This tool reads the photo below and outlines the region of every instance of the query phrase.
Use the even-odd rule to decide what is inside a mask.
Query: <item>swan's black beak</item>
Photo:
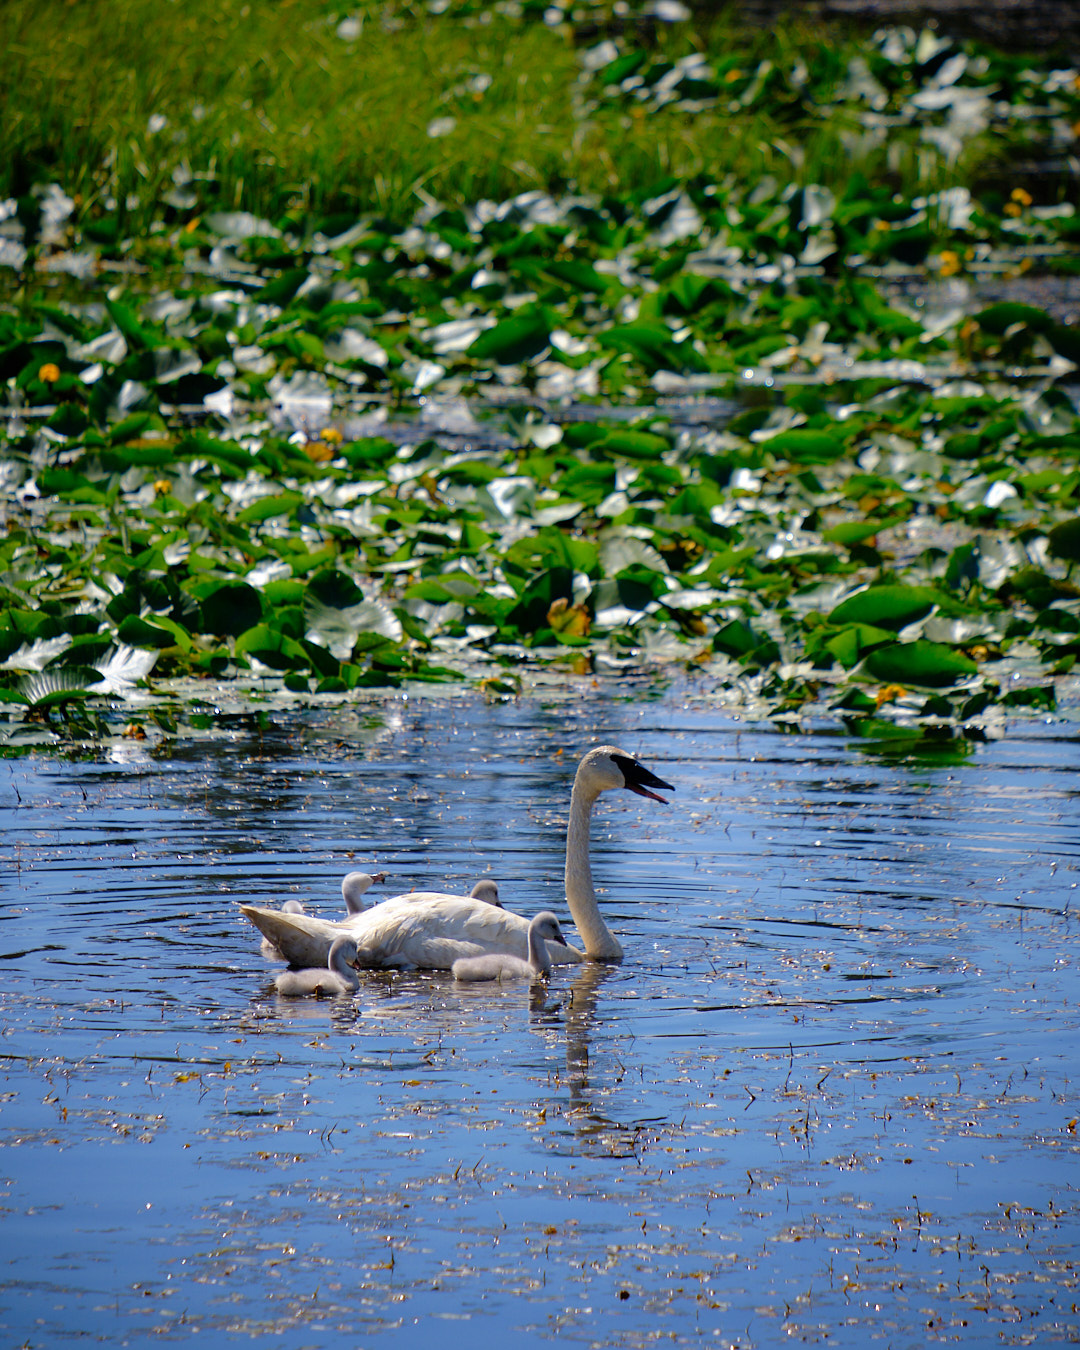
[[[566,939],[560,929],[550,940],[562,946],[568,946]]]
[[[666,799],[649,790],[651,788],[659,788],[671,791],[675,790],[674,786],[661,779],[635,760],[619,755],[612,755],[613,759],[623,774],[625,787],[636,794],[666,804]]]
[[[386,879],[386,873],[379,872],[372,875],[372,880],[374,884],[383,884]]]

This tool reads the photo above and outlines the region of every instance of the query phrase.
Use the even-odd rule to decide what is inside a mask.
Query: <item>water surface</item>
[[[420,699],[391,694],[351,708],[222,720],[216,734],[150,749],[138,744],[75,763],[42,756],[2,767],[0,1171],[4,1233],[0,1325],[5,1343],[145,1345],[204,1333],[220,1344],[433,1346],[441,1336],[584,1345],[1049,1345],[1078,1339],[1076,894],[1080,853],[1076,736],[1061,723],[1018,722],[1003,739],[938,758],[885,757],[834,729],[789,736],[718,713],[689,686],[582,685],[495,706],[445,691]],[[282,1001],[238,903],[277,904],[292,895],[335,917],[342,874],[354,866],[387,871],[386,893],[495,877],[510,908],[566,912],[561,881],[564,825],[575,761],[596,740],[612,740],[678,786],[667,807],[621,792],[600,799],[592,857],[605,912],[627,951],[624,965],[561,970],[546,989],[458,987],[445,974],[366,974],[356,999]]]

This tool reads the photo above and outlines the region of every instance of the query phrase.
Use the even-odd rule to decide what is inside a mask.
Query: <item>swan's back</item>
[[[433,892],[415,892],[389,900],[337,924],[308,915],[287,915],[277,911],[242,905],[240,912],[271,940],[292,966],[324,966],[332,940],[343,933],[356,939],[363,965],[375,968],[409,965],[430,969],[450,969],[455,959],[499,953],[527,959],[529,919],[472,898]],[[583,960],[582,954],[573,947],[554,946],[548,950],[555,961],[574,964]]]

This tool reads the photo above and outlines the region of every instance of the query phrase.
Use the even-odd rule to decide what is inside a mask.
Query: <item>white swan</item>
[[[497,883],[492,880],[484,879],[475,884],[470,893],[471,897],[498,908],[503,908],[499,895]]]
[[[356,938],[362,963],[370,967],[450,969],[456,959],[500,952],[528,958],[528,919],[479,900],[436,892],[416,892],[391,899],[339,924],[304,915],[286,915],[278,911],[242,906],[240,911],[265,934],[294,966],[321,966],[335,937],[345,933]],[[589,822],[594,804],[601,791],[623,788],[663,803],[653,788],[675,789],[616,747],[602,746],[591,750],[582,760],[574,780],[567,837],[565,880],[567,903],[584,944],[584,954],[571,946],[548,949],[553,961],[563,963],[591,960],[616,962],[622,959],[622,948],[601,917],[589,866]]]
[[[366,908],[363,897],[367,890],[374,884],[383,884],[386,878],[384,873],[369,874],[362,871],[354,871],[347,874],[341,884],[342,897],[346,908],[346,916],[349,917],[364,912]]]
[[[385,873],[370,874],[360,871],[354,871],[346,875],[341,884],[341,891],[346,910],[346,917],[362,913],[366,907],[362,897],[373,884],[385,882]],[[265,960],[280,961],[286,959],[273,940],[268,936],[263,938],[259,951]],[[304,910],[302,903],[294,898],[284,901],[280,913],[303,914]]]
[[[331,995],[353,992],[359,988],[359,978],[355,972],[358,965],[356,941],[348,936],[340,936],[334,940],[330,948],[326,966],[285,971],[276,976],[275,983],[278,993],[286,996]]]
[[[557,917],[548,910],[536,915],[529,924],[528,935],[529,957],[527,961],[504,953],[493,953],[478,957],[460,958],[453,963],[452,972],[455,979],[467,982],[480,982],[524,978],[532,979],[545,978],[550,974],[552,963],[547,944],[549,940],[564,946],[566,942]]]
[[[264,937],[260,946],[260,953],[264,959],[271,961],[280,961],[285,959],[275,943],[268,937]],[[304,910],[301,901],[290,899],[284,902],[281,909],[281,913],[303,914]]]

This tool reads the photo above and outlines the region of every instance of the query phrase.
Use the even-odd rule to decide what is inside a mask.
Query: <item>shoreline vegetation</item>
[[[6,752],[119,734],[171,734],[222,680],[258,700],[344,698],[359,689],[465,677],[493,697],[512,697],[535,670],[582,678],[668,668],[698,672],[727,703],[793,727],[820,716],[899,749],[954,746],[996,734],[1016,710],[1064,713],[1080,643],[1080,426],[1076,397],[1080,342],[1065,295],[1080,268],[1075,200],[1080,74],[1060,53],[1001,51],[932,28],[816,29],[790,18],[756,31],[661,0],[646,9],[450,3],[353,7],[125,3],[104,9],[45,1],[0,12],[4,151],[0,161],[0,463],[6,532],[0,542],[0,729]],[[1015,290],[1042,284],[1045,304]]]
[[[335,7],[299,0],[270,5],[122,1],[105,9],[57,0],[15,0],[0,12],[4,153],[0,166],[0,195],[16,197],[53,180],[78,199],[77,217],[87,224],[99,215],[131,235],[192,209],[242,209],[300,226],[306,217],[375,214],[400,227],[431,197],[453,207],[532,191],[654,196],[667,179],[782,176],[785,182],[842,188],[853,170],[908,197],[981,179],[1017,187],[1016,174],[1038,176],[1059,201],[1069,200],[1075,135],[1045,122],[1077,113],[1075,89],[1043,90],[1033,75],[1070,66],[1063,55],[1001,51],[919,27],[821,24],[789,11],[768,27],[739,24],[736,7],[693,15],[677,0],[635,6],[458,0]],[[968,69],[940,85],[936,72],[966,52]],[[990,94],[989,109],[977,99],[941,100],[948,87]]]

